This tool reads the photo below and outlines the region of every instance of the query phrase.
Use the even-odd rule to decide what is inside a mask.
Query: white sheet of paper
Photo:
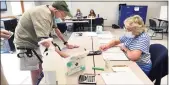
[[[103,31],[102,34],[111,34],[111,32],[109,31]]]
[[[88,37],[93,36],[97,36],[97,33],[95,32],[84,32],[82,36],[90,36]]]
[[[112,67],[113,70],[119,72],[129,72],[130,70],[130,68],[128,67]]]
[[[134,7],[135,12],[136,11],[139,11],[139,7]]]
[[[124,53],[103,53],[102,55],[105,60],[128,60],[128,59]]]
[[[98,37],[102,39],[109,38],[110,39],[114,37],[111,33],[110,31],[104,31],[100,34],[98,34]]]
[[[99,42],[101,44],[106,44],[110,42],[112,40],[110,39],[100,39]]]
[[[110,48],[103,52],[106,53],[123,53],[119,47],[113,47],[111,48]]]
[[[109,38],[107,39],[112,39],[114,36],[111,34],[98,34],[98,37],[102,39]]]
[[[124,72],[118,72],[106,73],[102,73],[101,75],[106,85],[143,85],[143,82],[130,70],[132,69],[127,69],[130,71]]]

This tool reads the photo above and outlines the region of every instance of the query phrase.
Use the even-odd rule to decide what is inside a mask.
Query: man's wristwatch
[[[65,41],[67,42],[64,42],[64,46],[65,45],[69,42]]]

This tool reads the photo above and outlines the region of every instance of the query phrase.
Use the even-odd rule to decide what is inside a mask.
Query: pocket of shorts
[[[29,57],[25,56],[23,59],[24,62],[22,63],[25,63],[26,66],[36,66],[39,62],[39,61],[35,55],[31,56],[33,57]]]

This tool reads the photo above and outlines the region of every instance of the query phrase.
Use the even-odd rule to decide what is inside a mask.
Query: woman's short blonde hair
[[[127,25],[125,24],[130,24],[130,26],[134,29],[130,30],[132,31],[134,35],[138,35],[143,32],[145,32],[147,28],[146,28],[143,20],[139,15],[136,15],[129,17],[126,19],[125,18],[124,24]]]

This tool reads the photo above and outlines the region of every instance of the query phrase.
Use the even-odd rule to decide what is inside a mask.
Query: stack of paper
[[[92,37],[97,36],[97,33],[95,32],[84,32],[82,36],[87,36],[91,37],[94,36]]]
[[[81,36],[79,37],[85,36],[90,37],[94,36],[92,37],[97,36],[97,33],[95,32],[74,32],[71,36],[70,38],[76,36],[74,37]],[[80,36],[80,34],[81,34],[81,35]]]
[[[100,39],[99,42],[101,44],[106,44],[110,42],[112,40],[110,39]]]
[[[103,53],[102,55],[105,61],[106,60],[128,60],[128,59],[124,53]]]
[[[113,38],[115,36],[112,35],[110,31],[104,31],[100,34],[98,34],[98,37],[102,39],[109,38]]]
[[[114,67],[112,66],[113,71],[118,72],[130,72],[130,71],[129,67],[125,66],[120,66],[119,64],[119,67],[117,66]]]
[[[124,68],[120,67],[118,67],[122,69],[119,69],[124,71],[119,71],[108,73],[102,73],[101,75],[103,79],[104,80],[106,85],[143,85],[143,83],[132,71],[132,70],[127,67],[122,67]]]
[[[112,39],[113,37],[113,35],[109,34],[98,34],[98,38],[105,39],[105,38]]]
[[[102,34],[111,34],[111,32],[109,31],[103,31]]]
[[[119,47],[113,47],[111,48],[110,48],[103,52],[106,53],[123,53]]]

